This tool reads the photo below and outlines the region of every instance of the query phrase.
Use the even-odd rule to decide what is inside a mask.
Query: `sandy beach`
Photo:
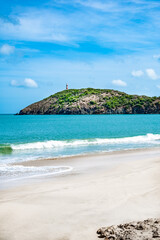
[[[93,154],[84,156],[70,157],[59,159],[41,160],[24,162],[23,165],[32,166],[57,165],[73,167],[73,170],[62,175],[39,177],[35,179],[24,180],[17,184],[11,186],[3,187],[0,192],[0,240],[80,240],[84,239],[89,240],[94,240],[98,239],[96,233],[97,229],[103,226],[122,223],[130,221],[143,220],[149,218],[160,217],[160,149],[136,150],[109,153]]]

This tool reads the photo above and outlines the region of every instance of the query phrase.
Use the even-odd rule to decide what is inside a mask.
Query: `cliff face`
[[[88,88],[84,89],[75,89],[65,90],[57,93],[47,98],[35,103],[30,105],[23,109],[18,113],[21,115],[33,115],[40,114],[38,115],[49,114],[156,114],[160,113],[160,97],[152,97],[133,95],[129,95],[125,93],[113,90],[103,89],[99,89]]]

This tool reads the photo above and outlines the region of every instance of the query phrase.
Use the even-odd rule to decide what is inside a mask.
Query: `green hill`
[[[38,102],[32,104],[23,109],[18,113],[21,115],[33,115],[37,114],[41,115],[46,114],[156,114],[160,113],[160,97],[153,97],[134,95],[130,95],[119,91],[107,89],[101,89],[86,88],[82,89],[71,89],[62,91],[52,95]]]

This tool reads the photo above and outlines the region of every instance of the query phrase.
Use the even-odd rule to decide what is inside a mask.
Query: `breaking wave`
[[[41,149],[63,148],[68,147],[88,146],[89,145],[108,145],[131,144],[143,144],[147,143],[154,144],[160,144],[160,134],[153,134],[149,133],[145,135],[143,135],[130,137],[118,138],[108,138],[104,139],[100,138],[91,139],[77,140],[79,139],[73,140],[68,140],[64,141],[52,140],[40,142],[27,143],[23,144],[13,144],[9,146],[7,146],[9,151],[10,151],[10,149],[14,151],[19,150]],[[0,147],[0,152],[5,150],[4,149],[4,148]]]

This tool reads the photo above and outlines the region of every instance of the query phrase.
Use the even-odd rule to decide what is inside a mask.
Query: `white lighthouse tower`
[[[66,90],[68,90],[68,84],[66,84]]]

